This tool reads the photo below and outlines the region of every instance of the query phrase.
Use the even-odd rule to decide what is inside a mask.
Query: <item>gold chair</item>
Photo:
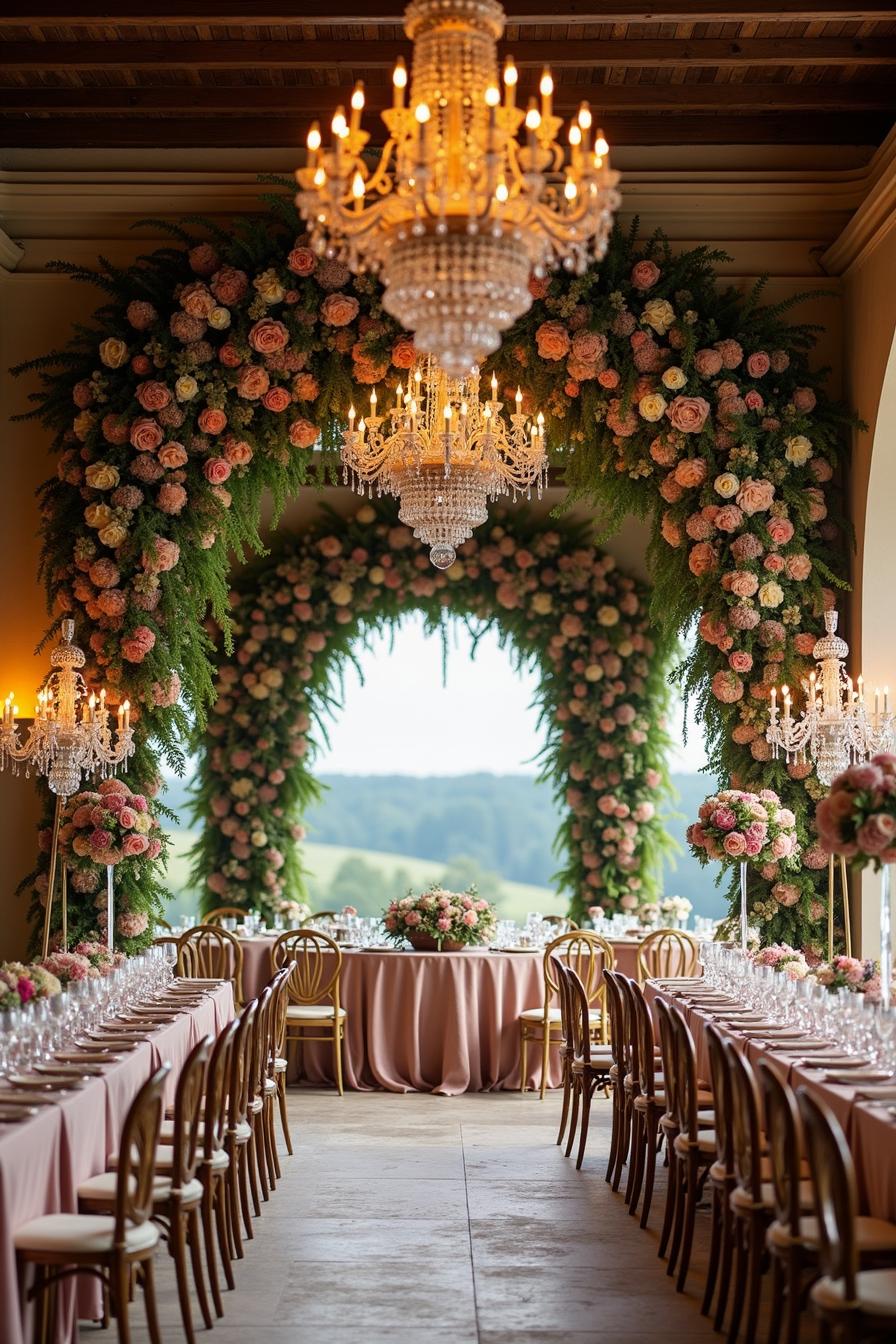
[[[238,1011],[243,1005],[243,951],[239,939],[233,934],[216,925],[202,924],[185,931],[178,940],[178,974],[189,977],[230,980],[233,987],[234,1003]]]
[[[821,1275],[810,1289],[810,1302],[826,1336],[850,1344],[864,1344],[873,1340],[892,1342],[896,1334],[896,1268],[861,1270],[857,1183],[852,1157],[840,1125],[826,1104],[801,1087],[797,1092],[814,1186]],[[896,1233],[896,1226],[880,1220],[870,1220]]]
[[[664,928],[648,934],[638,948],[638,980],[642,984],[649,979],[693,976],[697,966],[699,945],[697,939],[686,931]]]
[[[306,1041],[332,1041],[338,1095],[343,1096],[342,1049],[348,1013],[340,1006],[340,985],[342,954],[336,942],[320,930],[304,928],[284,933],[277,939],[271,952],[272,970],[277,971],[288,964],[292,968],[288,983],[289,1001],[286,1012],[285,1044],[295,1041],[299,1046]],[[309,1029],[324,1033],[315,1035],[306,1034]]]
[[[247,912],[245,908],[233,906],[221,906],[213,909],[203,916],[202,923],[205,925],[220,925],[225,918],[234,918],[242,922]]]
[[[608,1039],[605,1000],[604,972],[615,964],[612,947],[605,939],[589,931],[574,930],[560,934],[545,947],[543,959],[544,1000],[541,1007],[524,1010],[519,1014],[520,1048],[520,1091],[526,1091],[529,1041],[540,1043],[542,1047],[540,1098],[544,1099],[547,1087],[550,1052],[552,1046],[562,1047],[564,1039],[561,1018],[561,1007],[552,1005],[555,997],[559,999],[559,985],[555,977],[554,959],[559,959],[576,971],[583,983],[591,1006],[591,1034],[595,1041],[605,1044]]]
[[[39,1338],[56,1338],[53,1322],[47,1320],[48,1299],[55,1298],[54,1286],[64,1278],[83,1272],[97,1274],[109,1295],[116,1315],[120,1344],[130,1341],[129,1306],[132,1283],[142,1283],[149,1336],[152,1344],[163,1344],[157,1316],[154,1282],[154,1259],[160,1231],[152,1221],[156,1150],[163,1111],[163,1088],[171,1066],[164,1065],[142,1086],[127,1113],[122,1130],[118,1171],[115,1183],[112,1215],[64,1213],[41,1216],[20,1226],[13,1235],[22,1305],[29,1299],[38,1303],[43,1331]],[[25,1292],[28,1266],[34,1266],[34,1284]]]

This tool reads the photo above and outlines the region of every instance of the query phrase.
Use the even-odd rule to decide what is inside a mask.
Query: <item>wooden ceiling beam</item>
[[[0,47],[0,65],[18,72],[106,69],[249,69],[253,68],[338,70],[391,69],[397,56],[410,54],[411,44],[403,40],[293,40],[285,42],[232,39],[171,42],[153,40],[129,41],[12,42]],[[604,41],[592,39],[510,42],[505,45],[519,66],[563,68],[589,67],[638,68],[772,66],[882,66],[896,63],[896,38],[777,38],[732,40],[706,39],[668,40],[625,39]]]
[[[0,117],[0,148],[159,147],[283,147],[295,155],[301,142],[304,124],[296,118],[270,115],[262,117],[156,117],[146,114],[124,118],[73,117]],[[608,116],[604,126],[612,145],[707,144],[830,144],[877,145],[893,124],[889,113],[823,113],[812,115],[774,114],[738,117],[722,113],[698,115],[667,114],[654,116],[634,113]]]
[[[295,0],[264,0],[254,9],[242,0],[158,0],[153,3],[128,6],[84,0],[44,0],[41,4],[2,13],[0,25],[87,25],[106,24],[122,27],[192,24],[212,25],[249,24],[352,26],[358,24],[402,24],[406,0],[347,0],[337,11],[313,0],[303,6]],[[858,22],[896,19],[896,8],[879,0],[807,0],[743,0],[743,4],[724,7],[716,0],[667,0],[650,7],[636,0],[517,0],[505,0],[508,22],[516,24],[752,22]]]
[[[602,116],[617,111],[651,114],[686,110],[727,113],[737,110],[774,113],[789,111],[847,112],[890,111],[894,108],[892,83],[767,83],[614,85],[608,84],[581,85],[557,83],[553,101],[559,111],[572,112],[585,100]],[[147,112],[240,117],[265,112],[283,116],[293,113],[329,120],[343,96],[338,88],[321,87],[190,85],[180,86],[61,88],[0,89],[0,111],[15,113],[93,114],[99,116]],[[370,88],[367,109],[370,114],[390,103],[390,89]]]

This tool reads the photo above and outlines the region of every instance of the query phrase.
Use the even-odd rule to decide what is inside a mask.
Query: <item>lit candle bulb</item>
[[[400,410],[403,390],[401,382],[399,382],[396,389],[396,408]]]
[[[527,132],[527,142],[529,150],[534,153],[536,142],[536,133],[541,125],[542,119],[534,99],[531,99],[529,105],[525,118],[525,125]]]
[[[346,121],[343,107],[340,105],[336,110],[332,119],[331,128],[334,138],[338,142],[346,136],[348,132],[348,127]]]
[[[604,136],[603,131],[599,129],[594,148],[595,160],[602,160],[609,152],[609,146],[607,141]]]
[[[360,211],[362,207],[366,188],[363,176],[359,170],[356,170],[352,182],[352,194],[356,211]]]
[[[353,91],[350,104],[351,108],[350,129],[352,135],[356,134],[360,128],[360,124],[361,114],[365,105],[364,86],[362,81],[358,81]]]
[[[549,118],[552,114],[552,99],[554,88],[553,80],[549,69],[545,68],[542,75],[539,86],[539,90],[541,97],[541,115],[543,119]]]
[[[466,418],[468,411],[468,405],[466,401],[462,401],[460,407],[460,413],[461,417]]]
[[[575,200],[578,194],[578,189],[574,179],[571,175],[567,176],[564,188],[564,196],[567,201],[571,202]]]
[[[518,80],[518,72],[513,60],[509,55],[506,59],[503,74],[503,78],[505,90],[505,107],[509,109],[515,106],[516,87]]]
[[[309,156],[308,162],[308,166],[313,168],[317,166],[318,158],[322,143],[322,139],[319,122],[315,120],[311,126],[308,133],[306,142]]]
[[[516,410],[517,414],[521,413],[523,395],[519,386],[515,395]]]
[[[770,710],[772,723],[774,722],[777,714],[777,691],[775,686],[772,685],[770,693]]]
[[[450,426],[453,412],[450,404],[446,404],[444,408],[443,414],[445,421],[446,429]]]
[[[571,148],[572,165],[578,165],[581,157],[582,133],[581,128],[574,122],[569,125],[568,137]]]
[[[124,702],[121,702],[118,707],[117,711],[118,731],[121,732],[123,728],[124,718]]]
[[[402,109],[404,105],[404,93],[408,80],[408,75],[404,59],[399,57],[394,68],[392,77],[394,104],[395,109]]]
[[[493,401],[497,400],[498,384],[497,375],[493,373],[491,380],[491,387],[492,399]]]
[[[787,685],[782,685],[782,697],[784,708],[784,714],[785,720],[790,720],[790,706],[791,702],[789,688]]]
[[[495,85],[490,85],[486,88],[485,95],[485,100],[486,104],[490,109],[494,110],[500,103],[501,96],[499,88]]]
[[[538,428],[539,434],[543,437],[544,431],[544,418],[543,413],[539,411],[537,417],[536,421]]]
[[[123,709],[124,727],[126,731],[129,728],[130,722],[130,705],[129,700],[126,699],[123,704]]]
[[[377,399],[375,387],[371,392],[370,401],[371,410],[370,413],[372,419],[376,413]]]
[[[879,715],[880,705],[880,693],[879,688],[876,687],[874,691],[874,711],[875,723],[877,720]]]
[[[356,413],[352,404],[349,409],[348,415],[350,432],[354,432],[354,422],[356,417]]]
[[[431,115],[429,107],[426,103],[419,103],[415,109],[415,117],[417,121],[419,129],[419,141],[418,152],[420,161],[423,161],[425,157],[426,133],[426,127]]]
[[[358,428],[358,432],[362,440],[364,436],[366,426],[363,416],[359,422]]]

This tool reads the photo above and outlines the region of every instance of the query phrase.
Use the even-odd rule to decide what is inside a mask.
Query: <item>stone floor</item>
[[[709,1214],[700,1212],[693,1265],[685,1295],[677,1295],[656,1250],[666,1188],[661,1175],[649,1231],[642,1232],[604,1180],[611,1106],[598,1098],[584,1169],[579,1174],[554,1144],[559,1098],[496,1092],[448,1098],[420,1094],[350,1093],[340,1100],[332,1091],[289,1090],[295,1157],[284,1159],[284,1178],[264,1211],[243,1262],[236,1264],[237,1291],[224,1295],[225,1317],[213,1328],[216,1344],[456,1344],[596,1344],[607,1339],[630,1344],[662,1337],[683,1344],[719,1338],[699,1313]],[[164,1344],[183,1340],[171,1264],[162,1252],[157,1274]],[[148,1344],[139,1300],[132,1309],[134,1344]],[[102,1335],[85,1325],[81,1340],[98,1341]],[[815,1338],[807,1321],[804,1339]]]

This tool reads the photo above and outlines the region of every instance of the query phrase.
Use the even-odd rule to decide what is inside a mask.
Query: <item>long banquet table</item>
[[[875,1090],[868,1084],[857,1087],[826,1081],[825,1074],[837,1070],[816,1068],[800,1062],[799,1039],[776,1043],[749,1038],[733,1026],[724,1026],[724,1012],[689,1003],[679,992],[647,982],[646,991],[649,1002],[660,996],[683,1011],[693,1036],[697,1053],[698,1073],[702,1079],[709,1080],[709,1067],[705,1028],[713,1019],[727,1037],[735,1040],[751,1061],[766,1057],[793,1087],[805,1086],[821,1097],[831,1109],[843,1127],[855,1164],[863,1213],[896,1221],[896,1119],[884,1108],[894,1100],[894,1088],[882,1089],[879,1101],[867,1099],[859,1094]]]
[[[233,987],[225,982],[211,990],[198,1005],[181,1011],[173,1021],[147,1033],[145,1038],[77,1090],[69,1090],[50,1103],[38,1106],[36,1115],[17,1124],[0,1126],[0,1335],[3,1344],[24,1344],[13,1243],[15,1229],[33,1218],[52,1213],[77,1212],[77,1188],[86,1178],[105,1171],[108,1159],[116,1150],[126,1111],[143,1082],[163,1063],[171,1063],[166,1100],[171,1102],[179,1069],[193,1046],[206,1034],[216,1035],[234,1015]],[[77,1318],[98,1319],[101,1312],[97,1280],[81,1275],[77,1289],[77,1313],[74,1292],[60,1294],[57,1341],[77,1340]]]

